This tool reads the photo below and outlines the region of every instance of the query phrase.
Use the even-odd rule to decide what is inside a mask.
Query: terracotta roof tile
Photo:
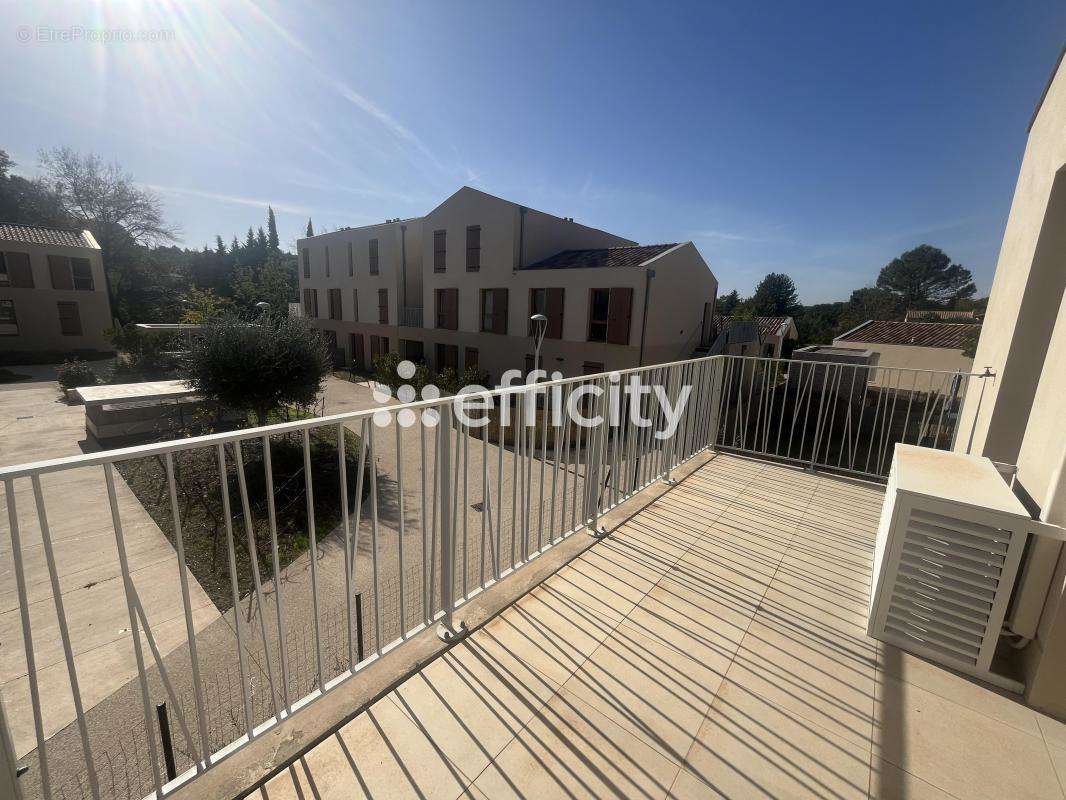
[[[0,241],[10,241],[34,244],[76,247],[90,247],[97,250],[95,243],[86,238],[83,231],[43,226],[8,223],[0,223]]]
[[[975,332],[979,332],[981,326],[975,323],[913,322],[885,321],[877,320],[868,322],[837,338],[836,341],[882,344],[892,344],[955,349],[963,349]]]
[[[676,243],[642,246],[627,246],[606,248],[575,250],[565,250],[531,265],[522,269],[550,269],[616,267],[636,267],[676,246]]]

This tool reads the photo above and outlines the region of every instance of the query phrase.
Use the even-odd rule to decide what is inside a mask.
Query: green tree
[[[219,258],[224,258],[226,255],[226,248],[221,236],[216,234],[216,243],[215,252]]]
[[[717,313],[723,316],[730,316],[741,301],[738,293],[735,289],[728,293],[718,298],[716,305],[716,309]]]
[[[266,424],[272,413],[287,405],[306,407],[312,405],[322,388],[323,379],[329,372],[329,352],[324,338],[304,320],[291,318],[286,315],[269,315],[251,316],[227,313],[207,325],[192,343],[185,362],[184,376],[197,392],[226,408],[253,413],[259,424]]]
[[[277,230],[275,214],[271,206],[268,206],[267,229],[268,245],[269,251],[275,251],[279,249],[279,238]]]
[[[235,270],[233,278],[233,296],[236,303],[251,310],[258,302],[269,302],[272,313],[288,314],[288,303],[296,300],[298,291],[298,279],[295,260],[291,255],[278,252],[270,255],[261,267],[241,266]]]
[[[314,232],[312,222],[310,218],[309,218],[307,223],[305,236],[310,237],[314,237]]]
[[[193,324],[206,324],[216,319],[222,315],[229,301],[219,296],[211,289],[203,289],[192,287],[182,298],[183,311],[180,319],[180,323]]]
[[[945,306],[973,296],[977,292],[970,271],[958,264],[952,262],[949,256],[938,248],[923,244],[894,259],[881,270],[876,283],[877,287],[894,293],[901,299],[905,308],[917,308],[932,305]]]
[[[244,246],[245,253],[250,256],[254,256],[254,252],[256,244],[255,235],[252,226],[249,226],[246,235]]]
[[[256,241],[256,245],[261,254],[265,257],[268,250],[268,238],[261,225],[257,230]]]
[[[771,272],[762,279],[756,288],[751,300],[754,312],[758,316],[793,316],[799,308],[798,294],[793,280],[787,274]]]

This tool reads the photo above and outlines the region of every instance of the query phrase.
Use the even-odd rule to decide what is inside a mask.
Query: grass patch
[[[221,612],[233,607],[226,532],[223,487],[228,487],[239,596],[245,596],[254,586],[234,448],[226,445],[226,477],[221,481],[216,446],[175,453],[173,457],[182,534],[187,565]],[[309,548],[302,431],[272,436],[270,442],[279,563],[282,569]],[[340,472],[336,427],[331,426],[310,432],[310,454],[314,520],[318,538],[324,537],[342,521]],[[274,575],[262,440],[257,438],[241,444],[255,551],[261,578],[264,583]],[[173,544],[175,536],[164,458],[160,456],[119,462],[116,466],[145,509]],[[345,429],[346,468],[350,513],[355,509],[358,472],[359,436]],[[364,480],[364,497],[369,490],[369,481]]]

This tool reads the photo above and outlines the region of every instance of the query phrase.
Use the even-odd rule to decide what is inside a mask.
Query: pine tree
[[[240,251],[240,246],[236,236],[234,236],[231,243],[230,248],[230,254],[233,256],[237,256]]]
[[[224,243],[220,235],[216,235],[216,245],[215,250],[216,254],[220,257],[224,257],[226,254],[226,248]]]
[[[267,231],[269,251],[275,251],[279,249],[279,239],[277,230],[275,214],[272,207],[268,206]]]
[[[306,237],[314,237],[314,232],[311,219],[309,217],[306,229]]]
[[[257,231],[256,242],[257,246],[263,255],[265,257],[268,246],[267,236],[262,227],[260,226]]]
[[[255,245],[255,235],[252,227],[250,226],[247,231],[245,243],[245,249],[250,253],[254,249]]]

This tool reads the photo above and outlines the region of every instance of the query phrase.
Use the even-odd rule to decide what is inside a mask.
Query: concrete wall
[[[90,354],[113,351],[113,347],[105,333],[113,324],[102,260],[99,248],[50,246],[0,240],[0,251],[29,253],[34,288],[15,288],[0,285],[0,300],[13,300],[19,331],[18,335],[0,335],[0,365],[6,360],[33,358],[38,355],[42,358],[53,361],[58,354],[79,353]],[[94,290],[53,290],[47,258],[49,254],[88,259],[91,265]],[[61,334],[57,302],[71,301],[78,303],[82,332],[80,336]]]
[[[1060,62],[1032,124],[1018,179],[975,360],[976,367],[990,366],[998,375],[979,402],[976,393],[966,398],[961,421],[964,431],[974,424],[974,451],[1018,465],[1017,486],[1044,520],[1066,526],[1066,506],[1063,463],[1066,452],[1066,370],[1062,367],[1066,355],[1066,137],[1066,67]],[[1050,540],[1038,539],[1031,543],[1010,614],[1010,624],[1018,633],[1036,638],[1022,653],[1030,703],[1062,716],[1066,711],[1066,605],[1064,601],[1066,567],[1061,560],[1061,546]]]

